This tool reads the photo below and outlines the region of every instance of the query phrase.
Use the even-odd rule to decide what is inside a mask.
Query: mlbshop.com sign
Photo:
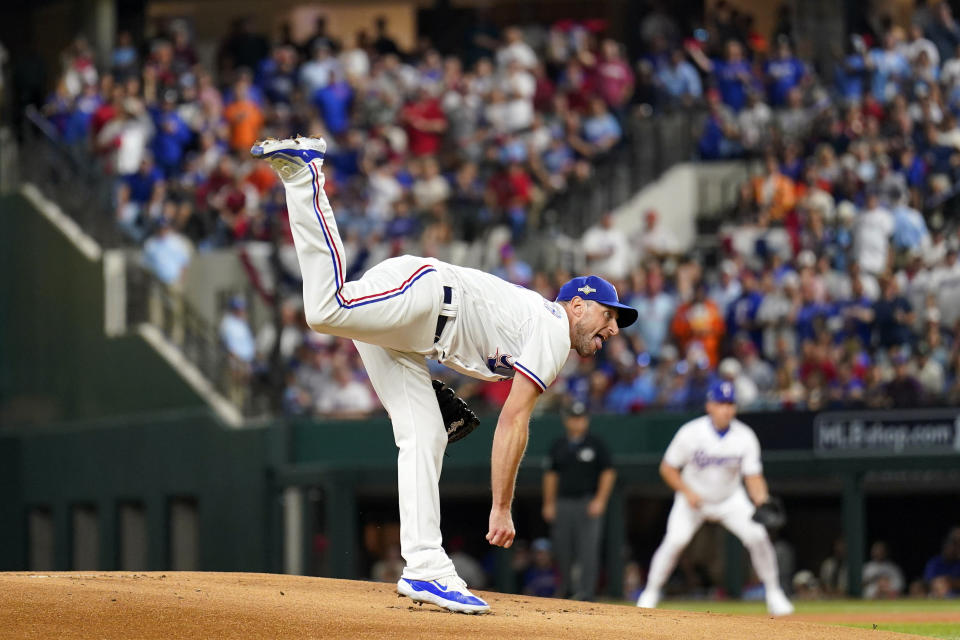
[[[814,451],[820,454],[870,454],[879,455],[902,454],[948,454],[960,452],[960,413],[952,409],[930,409],[874,412],[830,412],[818,414],[814,420]]]

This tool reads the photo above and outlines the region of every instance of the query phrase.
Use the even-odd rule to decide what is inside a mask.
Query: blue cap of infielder
[[[713,383],[708,390],[707,399],[710,402],[735,404],[735,390],[732,382],[726,380],[722,380]]]
[[[598,276],[592,275],[573,278],[562,286],[557,296],[557,301],[567,301],[578,296],[584,300],[592,301],[618,309],[617,325],[621,328],[628,327],[638,319],[638,311],[631,307],[620,303],[616,289],[611,283]]]

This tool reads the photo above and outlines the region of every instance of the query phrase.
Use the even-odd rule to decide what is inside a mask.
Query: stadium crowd
[[[221,44],[214,69],[200,64],[186,24],[163,25],[141,48],[122,32],[109,65],[98,67],[88,45],[79,38],[64,55],[63,74],[43,110],[67,143],[95,152],[116,181],[116,221],[132,242],[144,243],[149,265],[169,285],[182,278],[192,251],[269,240],[276,228],[288,244],[282,189],[268,167],[245,156],[255,139],[299,132],[328,138],[327,188],[353,262],[350,278],[387,256],[410,252],[456,261],[466,246],[491,246],[490,271],[553,298],[567,271],[544,272],[522,261],[522,246],[545,203],[572,182],[589,180],[593,161],[623,140],[627,119],[690,106],[706,110],[705,126],[696,132],[701,160],[762,159],[762,169],[741,187],[737,206],[724,217],[716,253],[687,253],[658,222],[668,212],[647,212],[642,233],[627,238],[608,214],[582,237],[587,268],[616,282],[622,296],[640,309],[640,322],[607,345],[597,361],[571,358],[544,406],[580,399],[597,411],[628,413],[654,408],[698,408],[712,378],[733,379],[743,408],[897,407],[960,401],[960,271],[954,197],[960,171],[960,31],[945,1],[934,5],[907,31],[893,24],[850,35],[848,51],[833,69],[819,69],[792,50],[788,13],[769,39],[754,32],[750,18],[719,1],[689,39],[666,13],[654,10],[641,25],[643,55],[633,65],[602,22],[564,22],[542,27],[477,30],[458,55],[443,57],[424,38],[409,52],[401,51],[383,19],[342,43],[318,19],[313,37],[294,44],[287,29],[272,43],[239,19]],[[365,415],[375,408],[353,345],[306,331],[293,286],[280,327],[238,330],[244,314],[231,308],[222,339],[256,380],[277,343],[288,370],[284,409],[290,414]],[[505,397],[507,385],[455,380],[462,394],[494,407]]]

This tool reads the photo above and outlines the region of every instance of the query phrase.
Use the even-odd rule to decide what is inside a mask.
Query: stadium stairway
[[[243,423],[242,405],[228,399],[224,381],[212,374],[223,358],[213,328],[199,322],[183,302],[178,321],[159,322],[149,319],[151,304],[157,317],[172,318],[170,298],[150,283],[134,252],[104,249],[34,185],[26,182],[17,192],[0,197],[2,274],[0,278],[0,416],[0,423],[19,424],[104,417],[142,412],[207,406],[225,425],[238,426]]]

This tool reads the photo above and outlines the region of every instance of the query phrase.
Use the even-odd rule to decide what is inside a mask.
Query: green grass
[[[856,614],[876,612],[891,613],[944,612],[960,612],[960,601],[952,600],[899,599],[883,601],[851,600],[794,601],[797,613],[803,614],[838,613],[851,613]],[[664,609],[724,613],[743,615],[762,614],[767,612],[763,601],[740,601],[672,600],[663,602],[658,606]]]
[[[860,615],[874,613],[878,614],[960,612],[960,603],[956,600],[920,600],[905,599],[892,601],[837,600],[825,601],[794,601],[797,614],[843,614]],[[912,634],[948,640],[960,640],[960,623],[929,622],[877,623],[875,628],[871,623],[850,622],[850,623],[838,622],[838,625]],[[763,615],[767,612],[762,602],[726,601],[667,601],[660,604],[660,608],[689,611],[707,612],[737,615]]]
[[[844,624],[841,626],[846,626],[895,632],[906,633],[937,638],[944,640],[960,640],[960,623],[879,623],[875,625],[869,624]]]

